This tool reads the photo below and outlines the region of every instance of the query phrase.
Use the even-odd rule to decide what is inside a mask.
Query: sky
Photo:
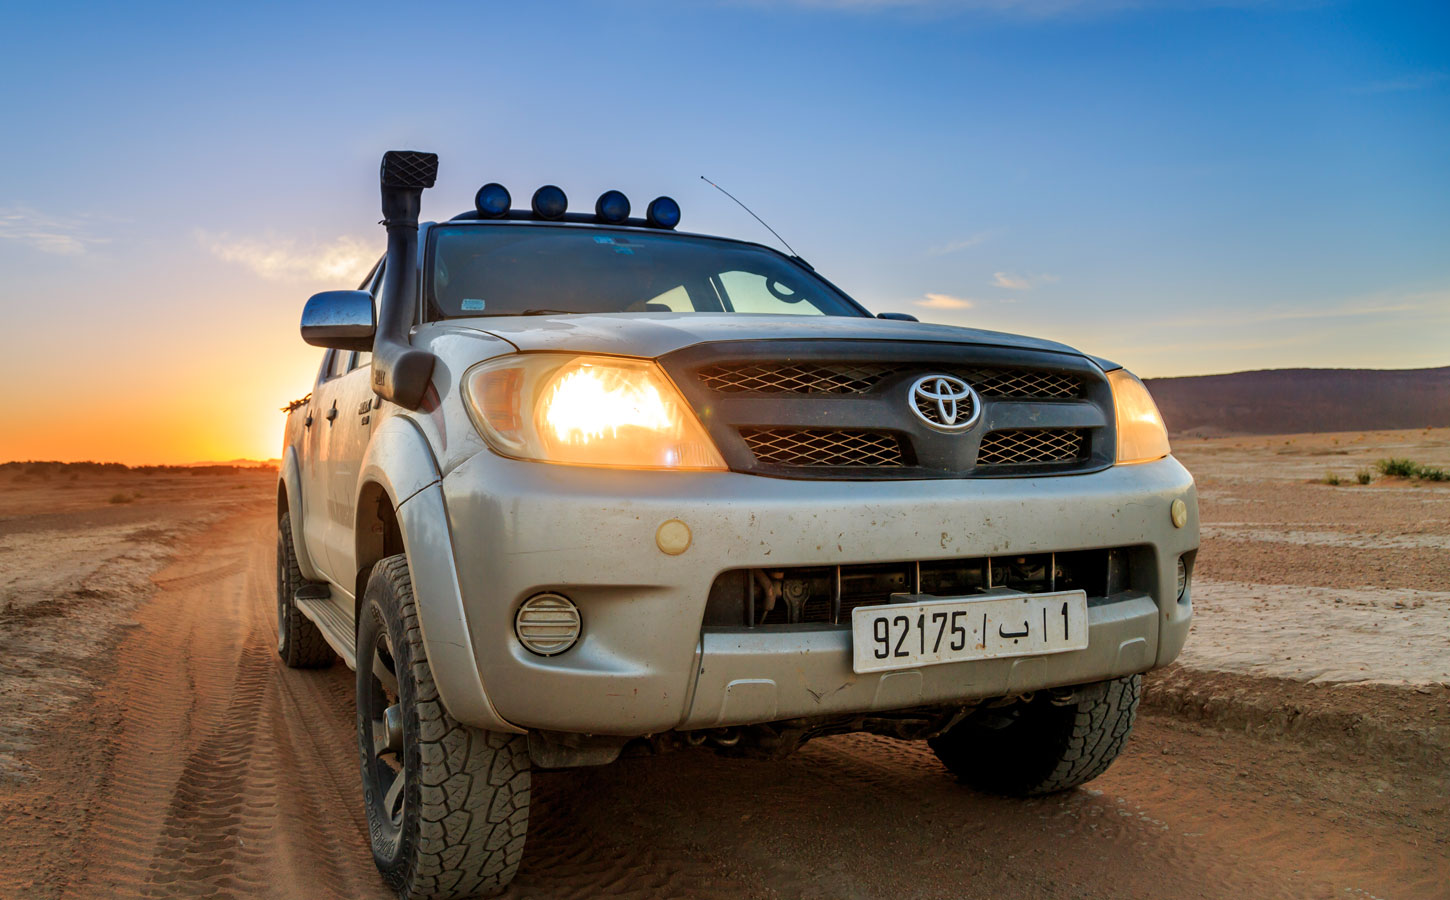
[[[168,463],[278,456],[285,402],[308,392],[321,353],[298,337],[299,310],[313,291],[354,287],[383,249],[376,170],[384,149],[428,149],[441,155],[439,184],[424,196],[423,218],[445,218],[470,207],[477,186],[499,180],[521,201],[546,182],[561,185],[579,210],[606,188],[622,189],[640,207],[661,193],[680,200],[683,229],[771,242],[770,233],[700,179],[705,174],[747,203],[808,261],[873,311],[1052,338],[1122,363],[1146,378],[1293,366],[1405,368],[1450,365],[1450,4],[1429,3],[1071,0],[799,0],[779,3],[618,0],[610,3],[452,4],[11,4],[0,69],[0,361],[0,458]]]

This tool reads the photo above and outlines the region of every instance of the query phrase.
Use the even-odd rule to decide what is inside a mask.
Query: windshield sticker
[[[461,309],[464,311],[480,311],[486,309],[486,302],[482,299],[476,299],[466,298],[461,300]]]
[[[634,252],[632,248],[626,247],[615,247],[615,254],[632,255]]]
[[[593,239],[595,243],[602,244],[614,244],[614,238],[606,236],[595,236]]]

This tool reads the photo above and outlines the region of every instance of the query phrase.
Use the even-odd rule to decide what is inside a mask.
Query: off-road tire
[[[298,564],[289,517],[284,513],[279,520],[277,552],[277,606],[278,654],[287,666],[294,668],[325,668],[333,663],[336,656],[316,625],[296,607],[294,597],[296,592],[305,582]]]
[[[425,651],[406,558],[398,554],[378,562],[370,575],[359,617],[357,649],[358,711],[357,727],[364,796],[374,860],[388,883],[406,900],[489,896],[503,890],[516,875],[524,848],[530,800],[530,763],[526,735],[484,731],[454,720],[441,702]],[[402,749],[392,758],[395,769],[400,760],[405,783],[400,791],[402,807],[395,817],[383,809],[384,789],[372,728],[377,710],[368,696],[401,705]],[[396,677],[396,695],[387,694],[369,665],[382,641]]]
[[[1020,797],[1044,795],[1077,787],[1104,773],[1125,746],[1133,728],[1141,692],[1140,674],[1077,687],[1072,702],[1056,704],[1048,693],[1040,692],[1029,701],[977,711],[945,733],[928,741],[938,758],[965,784],[983,792]]]

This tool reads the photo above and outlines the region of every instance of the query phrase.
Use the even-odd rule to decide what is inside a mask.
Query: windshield
[[[706,238],[593,228],[528,225],[442,226],[431,229],[425,295],[433,318],[560,313],[679,312],[725,312],[808,315],[862,316],[866,313],[809,271],[762,247]]]

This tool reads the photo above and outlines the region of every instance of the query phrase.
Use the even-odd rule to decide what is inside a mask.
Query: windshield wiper
[[[515,314],[522,316],[530,316],[560,314],[577,314],[576,311],[542,308],[534,308],[525,310]]]

